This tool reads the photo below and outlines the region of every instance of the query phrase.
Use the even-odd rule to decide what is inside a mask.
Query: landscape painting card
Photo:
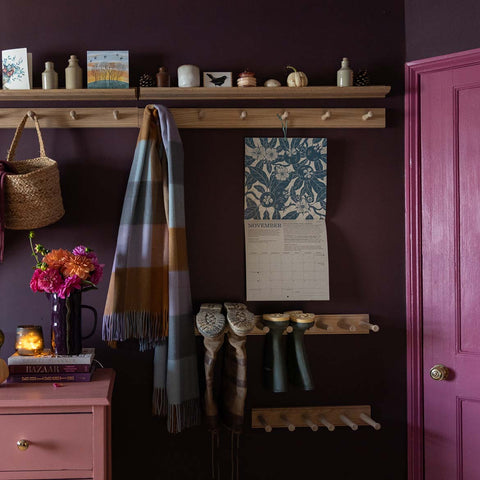
[[[2,50],[2,88],[12,90],[30,89],[32,85],[31,77],[32,79],[31,54],[28,53],[26,48],[17,48],[17,49]]]
[[[203,87],[232,87],[232,72],[203,72]]]
[[[129,51],[87,51],[87,88],[105,88],[110,89],[125,88],[129,88]]]
[[[325,217],[327,194],[327,138],[278,138],[245,138],[245,176],[244,207],[247,301],[312,300],[329,300],[328,252]]]

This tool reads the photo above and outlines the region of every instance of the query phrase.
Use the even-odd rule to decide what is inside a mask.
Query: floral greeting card
[[[19,49],[2,50],[2,85],[3,89],[8,89],[12,90],[17,89],[29,89],[32,87],[31,82],[32,71],[31,62],[31,54],[27,53],[27,48],[17,48]]]

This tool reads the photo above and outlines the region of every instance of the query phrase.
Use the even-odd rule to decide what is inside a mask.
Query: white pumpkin
[[[2,359],[0,359],[0,384],[4,382],[9,376],[9,371],[7,363]]]
[[[287,85],[290,87],[304,87],[308,85],[308,79],[305,73],[297,70],[294,66],[288,66],[285,68],[293,70],[292,71],[288,76],[287,79]]]

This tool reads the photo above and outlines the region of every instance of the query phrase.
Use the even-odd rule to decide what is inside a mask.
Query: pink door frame
[[[468,51],[406,63],[405,73],[405,202],[406,276],[407,347],[407,407],[408,437],[408,480],[424,480],[423,381],[423,367],[422,308],[421,221],[422,202],[421,195],[421,152],[420,137],[421,131],[419,107],[420,103],[420,85],[421,75],[428,72],[439,71],[480,64],[480,48]]]

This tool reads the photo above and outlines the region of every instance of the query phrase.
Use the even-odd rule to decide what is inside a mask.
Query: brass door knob
[[[30,445],[30,443],[29,441],[24,439],[21,439],[17,441],[17,448],[22,451],[23,451],[27,450]]]
[[[433,366],[430,370],[430,375],[433,380],[439,381],[446,380],[448,377],[450,372],[448,368],[441,364],[440,364]]]

